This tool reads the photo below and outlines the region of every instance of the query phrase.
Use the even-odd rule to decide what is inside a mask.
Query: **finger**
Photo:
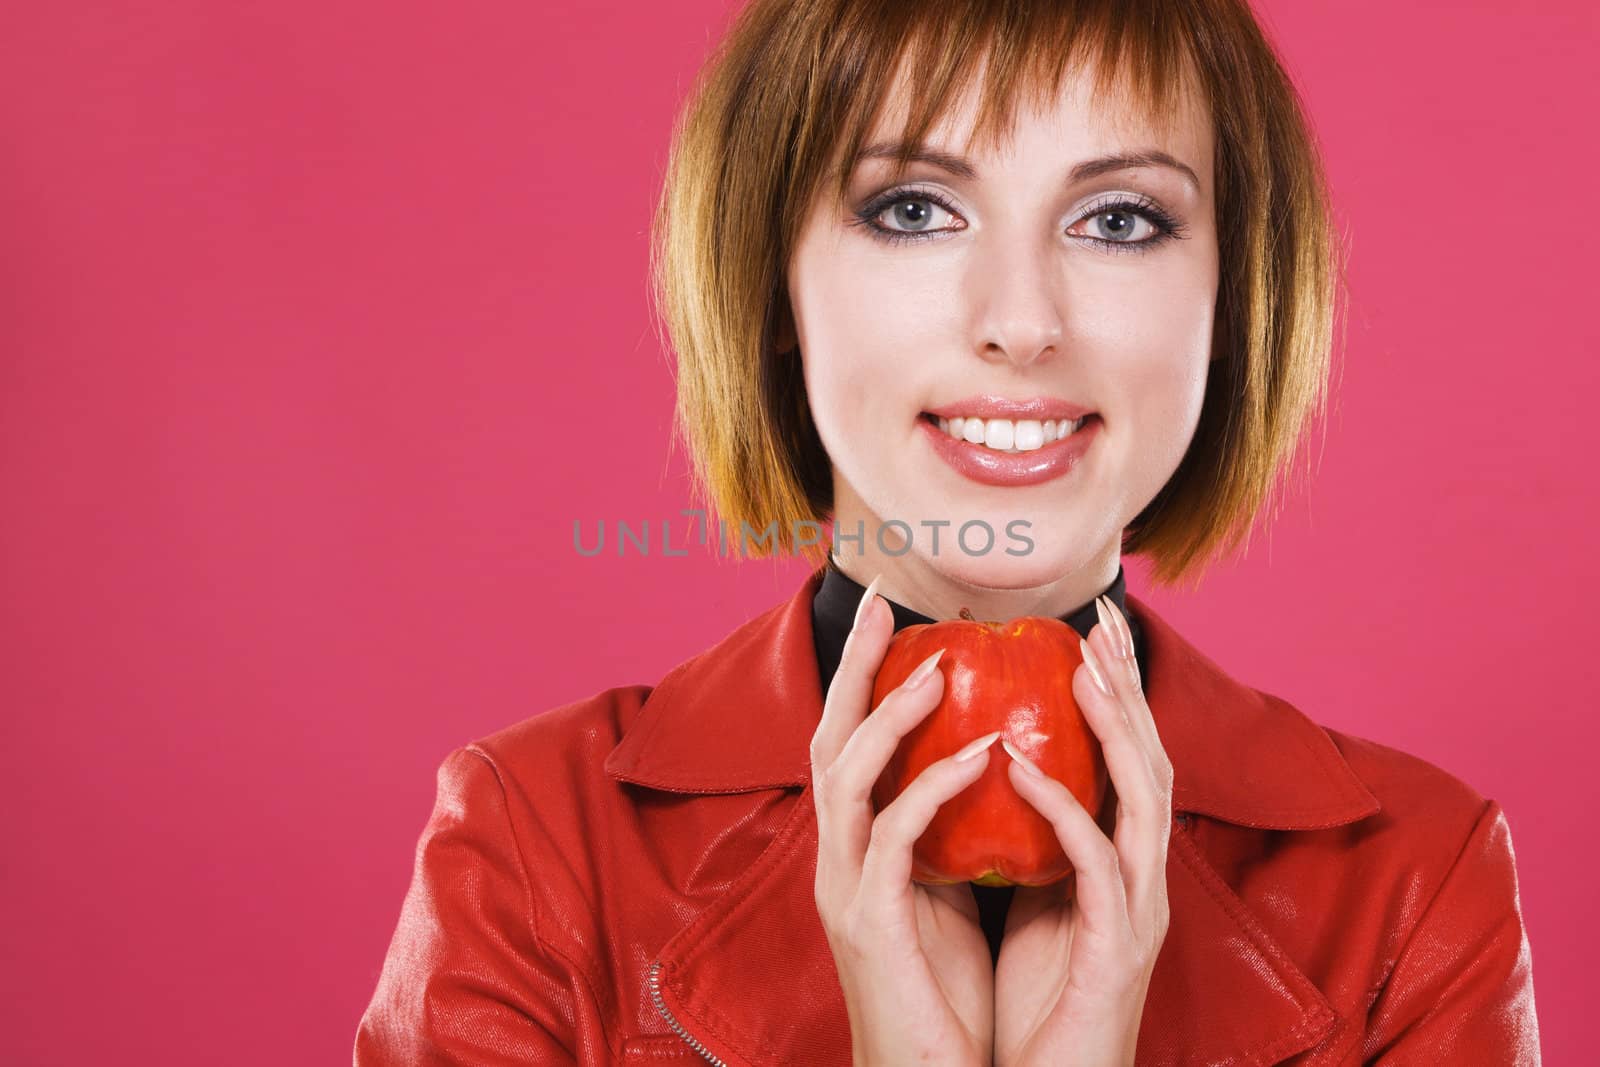
[[[871,907],[887,910],[908,896],[913,865],[913,845],[925,832],[941,806],[977,780],[988,765],[990,749],[1002,731],[996,731],[974,740],[953,754],[928,766],[874,819],[860,883],[863,900]]]
[[[1088,642],[1101,653],[1100,663],[1109,668],[1105,674],[1149,760],[1157,781],[1170,803],[1172,768],[1159,736],[1149,704],[1145,697],[1129,628],[1123,614],[1109,598],[1102,596],[1095,603],[1102,624],[1091,629]],[[1096,636],[1103,627],[1106,633]]]
[[[1130,628],[1123,611],[1107,597],[1102,597],[1105,611],[1122,637],[1119,650],[1124,657],[1125,669],[1122,676],[1128,685],[1113,688],[1123,699],[1123,705],[1136,734],[1143,742],[1146,754],[1155,776],[1166,822],[1170,823],[1174,777],[1173,767],[1161,741],[1152,710],[1144,693]]]
[[[824,701],[823,714],[809,746],[814,777],[828,769],[867,713],[874,679],[893,634],[892,614],[881,609],[876,592],[880,576],[873,578],[865,590]]]
[[[1137,660],[1130,627],[1124,613],[1107,597],[1102,596],[1103,606],[1097,605],[1102,623],[1108,621],[1119,635],[1112,673],[1121,675],[1128,683],[1127,687],[1116,689],[1138,699],[1130,702],[1130,719],[1151,755],[1153,764],[1159,771],[1166,762],[1166,756],[1153,715],[1145,697],[1143,681]]]
[[[1102,937],[1120,937],[1131,933],[1127,892],[1118,851],[1070,790],[1062,783],[1046,775],[1006,740],[1003,744],[1013,763],[1007,770],[1016,792],[1050,822],[1063,850],[1073,866],[1077,898],[1087,929]]]
[[[1103,594],[1096,598],[1096,610],[1099,624],[1107,627],[1115,639],[1113,642],[1115,654],[1113,658],[1123,665],[1132,664],[1132,669],[1128,671],[1129,677],[1135,688],[1142,684],[1137,669],[1137,665],[1131,632],[1121,611],[1109,597]]]
[[[1085,664],[1074,676],[1073,693],[1086,720],[1100,742],[1112,783],[1118,797],[1141,826],[1158,826],[1161,803],[1158,780],[1146,747],[1136,733],[1128,711],[1129,698],[1114,691],[1108,693],[1098,682],[1110,675],[1100,655],[1089,641],[1079,640]]]
[[[1131,632],[1127,626],[1125,618],[1110,598],[1103,595],[1095,600],[1099,624],[1090,631],[1090,643],[1102,653],[1102,661],[1109,669],[1107,680],[1114,692],[1130,697],[1134,696],[1143,697],[1143,682],[1135,655]],[[1136,732],[1146,747],[1160,747],[1152,719],[1130,715]],[[1104,645],[1097,644],[1095,630],[1106,629],[1102,638]]]
[[[855,730],[836,759],[824,773],[816,801],[818,811],[820,846],[833,864],[849,878],[859,880],[874,822],[872,790],[907,734],[937,706],[943,695],[943,676],[937,665],[945,650],[941,649],[918,665],[902,683],[887,694],[872,713]]]
[[[1149,885],[1158,877],[1164,878],[1171,813],[1170,787],[1161,781],[1147,749],[1136,734],[1127,711],[1130,704],[1143,700],[1136,694],[1107,694],[1090,678],[1110,673],[1088,640],[1080,644],[1086,663],[1074,681],[1074,693],[1089,725],[1099,738],[1117,802],[1114,841],[1127,877],[1131,899],[1141,902]],[[1110,635],[1108,630],[1099,635],[1101,644]]]
[[[1104,681],[1123,716],[1127,719],[1130,731],[1136,744],[1149,757],[1151,736],[1141,729],[1134,716],[1134,703],[1143,703],[1143,695],[1129,674],[1126,661],[1120,658],[1120,636],[1107,620],[1092,628],[1083,644],[1094,653],[1094,677]],[[1104,612],[1105,608],[1097,601],[1097,610]],[[1089,659],[1089,653],[1085,651],[1085,659]]]

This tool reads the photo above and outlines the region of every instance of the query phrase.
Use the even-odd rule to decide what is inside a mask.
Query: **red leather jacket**
[[[437,802],[418,845],[413,879],[373,998],[355,1038],[355,1064],[614,1064],[849,1065],[848,1015],[813,898],[817,835],[807,755],[823,704],[809,611],[820,569],[793,596],[648,686],[621,686],[539,715],[451,753],[439,770]],[[1176,775],[1168,866],[1170,926],[1150,983],[1137,1049],[1138,1064],[1534,1064],[1540,1060],[1529,947],[1521,919],[1512,846],[1501,807],[1429,763],[1372,742],[1319,727],[1286,702],[1233,681],[1135,597],[1126,600],[1148,640],[1147,697]]]

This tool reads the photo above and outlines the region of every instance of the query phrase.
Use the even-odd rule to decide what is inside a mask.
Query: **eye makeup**
[[[1099,237],[1068,234],[1076,239],[1115,253],[1148,252],[1172,239],[1183,239],[1187,234],[1187,227],[1152,199],[1141,194],[1114,193],[1095,201],[1072,223],[1108,216],[1130,216],[1142,218],[1154,228],[1151,236],[1135,241],[1122,241]],[[847,224],[863,227],[870,236],[891,245],[931,239],[959,231],[962,227],[920,231],[901,230],[882,225],[878,220],[885,211],[906,203],[932,204],[959,218],[953,204],[936,190],[901,186],[886,191],[870,199],[853,213]]]

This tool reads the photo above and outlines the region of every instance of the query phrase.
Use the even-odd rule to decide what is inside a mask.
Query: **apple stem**
[[[977,621],[975,617],[968,607],[963,606],[958,613],[960,618],[969,621]]]

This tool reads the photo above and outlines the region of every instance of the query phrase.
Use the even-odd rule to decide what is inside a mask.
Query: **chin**
[[[1020,551],[1027,547],[1026,543],[999,538],[993,551],[983,556],[969,556],[958,549],[948,554],[942,541],[939,556],[927,558],[928,565],[952,581],[984,589],[1013,590],[1034,588],[1048,584],[1087,564],[1088,553],[1064,553],[1059,545],[1052,551],[1040,544],[1030,531],[1028,535],[1035,541],[1027,555],[1007,555],[1005,548]]]

